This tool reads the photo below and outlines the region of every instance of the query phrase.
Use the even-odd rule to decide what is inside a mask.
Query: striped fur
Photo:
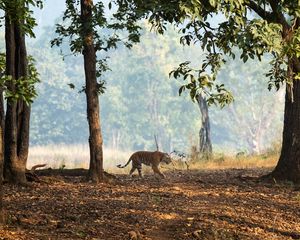
[[[137,169],[140,177],[142,178],[143,177],[142,172],[142,164],[144,164],[148,166],[151,166],[154,172],[155,173],[159,174],[161,177],[165,178],[164,174],[161,173],[158,167],[161,162],[163,162],[167,164],[171,163],[171,159],[169,155],[165,153],[158,151],[151,152],[149,151],[140,151],[133,153],[126,164],[122,166],[121,164],[117,165],[117,167],[121,168],[125,168],[132,160],[132,167],[130,171],[129,175],[132,175],[135,170]]]

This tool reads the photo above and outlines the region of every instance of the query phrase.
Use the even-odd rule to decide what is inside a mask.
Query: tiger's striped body
[[[158,151],[151,152],[149,151],[139,151],[132,154],[128,161],[124,166],[118,165],[117,167],[121,168],[125,168],[132,160],[132,167],[130,171],[129,175],[132,175],[135,170],[137,169],[140,177],[142,178],[142,164],[144,164],[148,166],[151,166],[154,172],[155,173],[159,174],[161,177],[165,178],[164,174],[161,173],[158,167],[161,162],[163,162],[167,164],[171,163],[171,159],[169,155],[165,153]]]

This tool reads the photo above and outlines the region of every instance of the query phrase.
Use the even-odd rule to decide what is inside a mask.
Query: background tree
[[[227,138],[221,136],[217,137],[214,134],[214,139],[221,139],[225,143],[236,148],[236,151],[243,152],[250,154],[262,154],[275,143],[278,144],[281,140],[282,126],[283,118],[282,114],[284,101],[284,89],[282,88],[277,92],[267,90],[268,84],[268,79],[264,74],[268,66],[269,58],[262,58],[262,62],[258,63],[254,60],[250,59],[245,63],[241,60],[228,60],[225,67],[222,68],[218,77],[218,82],[224,82],[230,89],[235,97],[235,101],[225,108],[218,114],[214,111],[214,107],[210,108],[212,115],[212,124],[216,132],[227,132]],[[240,72],[244,76],[241,80]],[[219,140],[215,144],[220,144]]]
[[[198,94],[196,98],[201,114],[201,127],[199,131],[199,150],[200,154],[206,158],[210,157],[212,153],[212,144],[211,140],[210,123],[209,114],[207,101],[206,101],[205,97],[202,96],[202,94]]]
[[[85,94],[77,94],[81,87],[76,92],[67,85],[72,83],[76,86],[81,86],[84,75],[82,69],[83,63],[83,59],[79,58],[66,57],[63,62],[59,49],[49,47],[50,40],[54,38],[54,27],[46,27],[37,40],[37,41],[29,43],[29,49],[36,60],[36,65],[42,79],[47,79],[36,86],[39,97],[35,100],[32,108],[31,125],[31,145],[45,145],[57,143],[58,144],[62,143],[69,144],[80,143],[85,142],[88,137],[88,127],[86,119],[86,111],[83,105],[77,103],[85,101]],[[68,47],[66,43],[62,47],[62,52],[68,52]]]
[[[80,7],[78,1],[66,0],[66,4],[67,8],[64,14],[63,20],[65,25],[58,24],[56,32],[61,36],[52,41],[52,45],[61,45],[63,38],[70,37],[70,49],[73,54],[82,53],[84,58],[85,84],[84,90],[86,94],[87,106],[87,113],[89,128],[90,165],[89,170],[89,178],[96,182],[103,181],[103,150],[102,146],[103,142],[100,121],[99,99],[98,95],[104,92],[104,80],[97,81],[97,77],[100,78],[103,72],[108,70],[105,57],[97,61],[96,51],[108,51],[109,49],[117,47],[117,43],[122,41],[116,32],[118,30],[127,29],[129,33],[128,40],[125,44],[130,48],[132,42],[136,42],[139,40],[138,29],[132,20],[123,16],[122,12],[114,16],[116,20],[109,23],[105,16],[105,6],[101,1],[94,5],[92,0],[87,1],[83,0],[80,1]],[[98,72],[96,69],[96,64],[98,64]],[[107,6],[111,9],[112,5]]]
[[[171,152],[175,149],[181,151],[189,151],[186,148],[186,143],[193,140],[191,136],[195,131],[196,126],[199,125],[198,111],[197,106],[190,103],[187,97],[180,99],[178,97],[178,91],[179,83],[175,81],[168,81],[168,74],[176,64],[180,63],[185,51],[192,52],[192,50],[182,49],[176,37],[177,35],[176,30],[170,30],[166,36],[159,36],[149,32],[150,26],[147,24],[142,24],[143,30],[141,43],[134,46],[131,50],[119,49],[112,54],[110,61],[110,66],[113,71],[107,73],[108,84],[107,93],[109,98],[104,97],[103,102],[104,106],[103,111],[104,119],[106,128],[104,134],[110,139],[110,134],[115,128],[119,128],[122,139],[121,150],[129,147],[136,150],[147,149],[156,149],[153,136],[156,134],[160,145],[160,149]],[[116,112],[111,110],[117,108]]]

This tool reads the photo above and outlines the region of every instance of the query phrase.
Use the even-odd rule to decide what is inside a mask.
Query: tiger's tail
[[[128,161],[125,165],[121,166],[123,165],[119,164],[116,166],[119,168],[124,168],[129,164],[132,159],[130,157]]]

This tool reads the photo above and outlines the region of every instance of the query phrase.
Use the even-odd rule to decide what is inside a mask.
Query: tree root
[[[39,177],[35,172],[36,169],[41,168],[46,166],[48,164],[36,164],[38,165],[34,165],[31,169],[32,170],[28,170],[26,169],[25,175],[28,182],[41,182],[40,178]]]

